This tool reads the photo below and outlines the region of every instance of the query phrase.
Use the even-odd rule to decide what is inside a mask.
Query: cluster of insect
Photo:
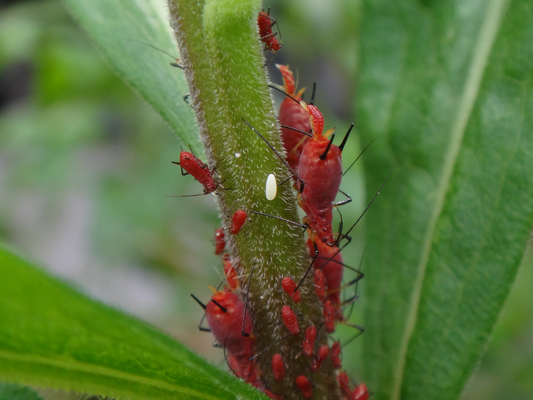
[[[294,386],[304,398],[313,398],[312,375],[328,360],[336,371],[337,383],[344,398],[351,400],[365,400],[370,397],[365,383],[352,384],[346,372],[342,372],[341,347],[339,340],[330,345],[319,346],[317,336],[335,333],[337,323],[347,323],[343,310],[357,298],[356,293],[348,300],[341,300],[341,291],[347,287],[356,284],[364,275],[356,269],[357,277],[343,287],[342,281],[345,267],[341,251],[350,241],[349,234],[355,224],[345,233],[334,235],[332,226],[334,207],[350,202],[351,198],[335,203],[335,199],[339,191],[343,172],[341,154],[354,124],[349,129],[340,145],[333,144],[334,134],[332,129],[324,132],[324,117],[313,103],[314,91],[310,103],[302,101],[303,89],[298,91],[292,71],[285,65],[276,65],[282,76],[284,85],[277,88],[287,96],[280,105],[278,117],[282,132],[285,154],[278,153],[253,127],[249,125],[271,148],[287,167],[293,178],[293,185],[297,193],[298,202],[305,214],[302,225],[307,231],[308,236],[307,245],[311,263],[298,284],[289,276],[281,278],[280,286],[288,296],[288,303],[281,308],[281,315],[289,336],[302,336],[302,356],[309,360],[309,375],[300,375],[295,379]],[[248,213],[262,214],[256,211],[239,209],[233,214],[231,226],[227,231],[220,227],[215,234],[215,253],[222,258],[225,278],[221,290],[213,289],[213,295],[206,304],[191,295],[204,310],[209,329],[199,328],[211,332],[224,351],[229,368],[235,375],[268,395],[271,399],[283,399],[283,394],[272,393],[263,380],[256,364],[257,352],[253,330],[253,323],[237,273],[232,264],[230,255],[226,251],[226,235],[238,235],[248,218]],[[314,288],[323,310],[324,325],[319,327],[311,325],[301,333],[298,320],[291,303],[301,303],[300,286],[304,280],[314,275]],[[191,152],[181,151],[179,164],[183,174],[190,174],[203,185],[205,194],[214,193],[221,185],[213,179],[212,170]],[[267,50],[275,52],[282,48],[274,29],[276,22],[268,13],[261,11],[257,20],[261,40]],[[276,380],[283,380],[287,369],[287,364],[277,352],[271,359],[271,369]],[[276,197],[276,182],[273,176],[267,178],[266,195],[269,200]],[[361,334],[363,328],[355,326]]]

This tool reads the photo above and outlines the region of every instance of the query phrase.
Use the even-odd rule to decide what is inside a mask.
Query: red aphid
[[[182,175],[184,170],[189,174],[193,176],[197,181],[203,185],[204,189],[204,194],[208,194],[214,192],[218,186],[215,182],[209,167],[205,164],[197,157],[193,153],[185,151],[181,151],[180,156],[180,162],[175,164],[181,165],[182,171]]]
[[[317,334],[317,329],[312,325],[306,329],[304,339],[302,345],[302,351],[304,355],[308,358],[312,357],[315,342]]]
[[[329,246],[316,237],[315,238],[314,242],[318,251],[318,256],[314,263],[315,275],[318,270],[322,271],[326,282],[327,292],[327,299],[331,301],[336,310],[336,320],[343,320],[342,313],[340,309],[341,302],[340,293],[344,269],[343,259],[338,247],[336,246]],[[312,239],[308,239],[308,247],[311,254],[314,254],[314,248]]]
[[[331,354],[330,358],[332,364],[335,369],[339,369],[342,367],[342,363],[340,359],[341,348],[340,344],[341,343],[337,341],[335,342],[334,342],[331,348]]]
[[[276,394],[267,389],[265,389],[264,392],[270,399],[277,400],[283,400],[283,397]]]
[[[236,291],[239,286],[239,282],[236,271],[235,270],[232,265],[231,261],[227,260],[229,261],[225,261],[224,266],[224,271],[228,285],[231,290],[232,291]]]
[[[309,114],[302,106],[287,96],[283,101],[280,106],[278,117],[280,125],[288,126],[302,131],[311,133],[311,126]],[[302,151],[306,143],[310,138],[303,134],[294,130],[282,127],[281,130],[283,143],[286,153],[286,160],[293,171],[297,173]],[[296,92],[295,82],[292,71],[289,70],[288,66],[276,64],[282,75],[284,84],[283,91],[300,102],[304,89]]]
[[[289,277],[285,277],[282,281],[282,287],[285,292],[298,304],[301,300],[301,295],[299,289],[297,289],[297,286],[295,282]]]
[[[351,394],[350,399],[351,400],[368,400],[369,396],[368,390],[365,384],[361,382],[361,384],[357,386]]]
[[[333,215],[333,203],[339,190],[342,177],[342,171],[341,148],[331,143],[328,137],[332,132],[331,130],[322,135],[324,123],[323,117],[316,107],[301,102],[302,106],[308,110],[313,131],[313,136],[305,145],[301,154],[298,170],[300,192],[298,198],[299,204],[306,214],[306,219],[310,226],[316,233],[320,239],[330,245],[334,244],[332,225]]]
[[[320,347],[318,353],[317,357],[313,360],[313,362],[311,366],[312,371],[315,372],[319,369],[322,364],[327,358],[329,354],[329,347],[326,345]]]
[[[314,281],[315,291],[319,299],[323,304],[326,300],[326,294],[327,286],[325,277],[323,271],[319,269],[318,269],[314,271]]]
[[[239,233],[247,218],[247,214],[245,210],[239,209],[233,214],[232,218],[231,229],[230,227],[231,234],[236,235]]]
[[[286,371],[286,367],[280,354],[275,354],[272,358],[272,366],[273,374],[276,380],[282,380],[284,376]]]
[[[225,243],[225,238],[224,229],[222,228],[218,228],[215,232],[215,253],[216,255],[220,255],[224,252],[226,241]]]
[[[285,305],[283,305],[281,313],[282,313],[282,317],[285,324],[285,325],[292,335],[296,335],[299,334],[299,326],[298,321],[294,312],[289,306]]]
[[[275,34],[272,30],[272,27],[278,22],[272,18],[266,12],[262,11],[258,15],[257,23],[258,23],[260,39],[265,45],[265,47],[275,53],[276,51],[280,50],[282,46],[276,38],[277,32]]]
[[[296,385],[302,394],[305,398],[311,398],[313,395],[313,388],[311,383],[308,378],[302,375],[301,375],[296,378]]]
[[[337,380],[339,388],[340,388],[344,395],[345,396],[349,398],[350,397],[352,392],[350,389],[350,381],[348,375],[344,372],[340,372],[337,376]]]
[[[327,333],[332,333],[336,331],[335,324],[335,310],[333,305],[330,300],[328,300],[324,303],[323,308],[324,321]]]
[[[253,350],[255,339],[252,333],[252,320],[247,310],[245,315],[245,307],[243,302],[237,295],[232,292],[224,291],[217,291],[206,305],[206,318],[210,328],[217,341],[225,348],[228,354],[233,356],[240,365],[246,365],[248,359],[253,356]],[[242,335],[243,321],[244,314],[245,318],[244,330],[249,336]]]

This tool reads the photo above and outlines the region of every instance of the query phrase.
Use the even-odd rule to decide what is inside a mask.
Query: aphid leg
[[[340,189],[339,188],[339,192],[348,198],[344,200],[339,202],[333,203],[333,206],[337,207],[340,206],[347,204],[351,202],[352,202],[352,197],[348,194]]]
[[[204,314],[198,326],[198,330],[204,332],[210,332],[212,331],[208,328],[201,327],[205,318],[205,312]],[[204,311],[206,310],[206,305],[201,302],[197,297],[192,294],[191,293],[191,297],[202,307]]]
[[[252,361],[259,357],[260,355],[274,346],[280,343],[293,335],[290,333],[280,339],[279,340],[263,349],[249,359],[251,361]]]
[[[246,210],[246,211],[251,213],[260,215],[273,218],[284,221],[288,223],[304,229],[304,233],[306,229],[307,231],[308,226],[307,224],[303,224],[293,221],[277,216],[272,215],[252,210]]]
[[[319,253],[318,248],[315,242],[313,240],[314,251],[315,249],[315,255],[312,260],[307,270],[299,283],[296,288],[295,291],[299,289],[299,288],[302,284],[308,275],[314,264],[317,258]]]

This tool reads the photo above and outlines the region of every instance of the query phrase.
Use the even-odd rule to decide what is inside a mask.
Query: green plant
[[[378,398],[456,398],[479,358],[516,273],[532,223],[531,141],[531,62],[532,14],[526,1],[448,4],[404,1],[397,3],[365,2],[361,29],[361,60],[359,92],[360,132],[367,140],[379,136],[373,156],[366,157],[368,193],[374,193],[385,176],[376,174],[394,168],[393,176],[386,186],[387,196],[381,196],[368,217],[366,298],[365,379]],[[173,341],[142,324],[89,301],[38,272],[4,248],[0,286],[7,300],[0,307],[2,317],[0,379],[128,398],[207,397],[261,396],[218,370],[206,365]],[[155,106],[187,144],[197,145],[189,111],[179,98],[187,91],[179,78],[169,76],[164,62],[155,66],[153,52],[129,45],[125,25],[170,48],[170,39],[161,25],[146,22],[161,20],[146,1],[124,6],[106,2],[68,3],[117,68]],[[233,36],[221,36],[231,47]],[[252,122],[261,129],[261,121]]]

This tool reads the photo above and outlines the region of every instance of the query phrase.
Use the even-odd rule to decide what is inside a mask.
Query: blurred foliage
[[[160,118],[110,71],[88,39],[57,1],[19,1],[0,9],[0,238],[50,266],[51,270],[75,281],[95,297],[123,308],[161,326],[190,346],[223,362],[222,354],[210,348],[210,335],[196,335],[195,328],[201,314],[189,300],[189,292],[208,295],[207,285],[216,285],[218,262],[208,244],[218,223],[212,199],[208,195],[185,200],[166,196],[201,193],[201,187],[170,163],[179,156],[179,145]],[[298,71],[300,86],[311,87],[314,80],[318,82],[317,104],[324,112],[328,126],[344,127],[358,118],[354,114],[356,94],[355,70],[357,62],[354,29],[360,18],[360,1],[314,2],[277,0],[265,4],[279,23],[284,47],[269,65],[272,81],[281,81],[275,63],[287,64]],[[466,400],[507,398],[530,399],[533,393],[533,325],[531,283],[533,279],[533,254],[531,250],[526,257],[487,352],[462,398]],[[343,182],[343,188],[356,197],[355,205],[344,207],[343,216],[348,223],[356,219],[362,208],[363,184],[352,171]],[[360,239],[345,258],[355,268],[358,264],[364,247]],[[356,372],[364,369],[364,359],[351,357],[343,362]],[[351,142],[346,151],[347,159],[355,159],[359,147]],[[360,312],[352,319],[364,326]],[[341,335],[348,338],[353,332],[341,330]],[[364,282],[359,293],[364,303]],[[356,340],[351,351],[358,353]],[[169,73],[179,73],[169,67]]]

